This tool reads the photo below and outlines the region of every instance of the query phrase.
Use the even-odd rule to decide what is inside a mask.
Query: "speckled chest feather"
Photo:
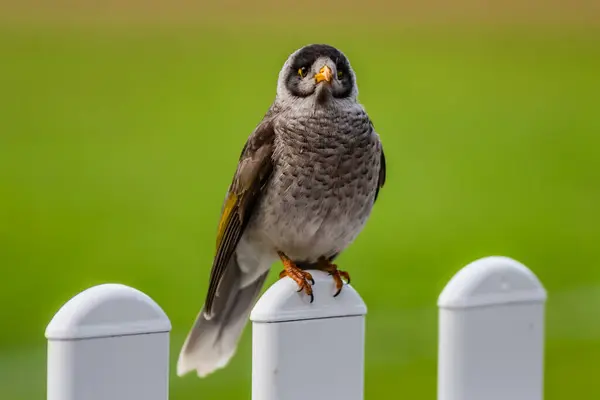
[[[379,168],[380,143],[367,116],[361,108],[342,112],[329,109],[318,109],[306,115],[279,119],[275,125],[274,171],[259,206],[260,229],[275,247],[293,259],[311,262],[322,256],[328,257],[341,251],[353,241],[365,224],[371,210],[377,185],[377,172]]]

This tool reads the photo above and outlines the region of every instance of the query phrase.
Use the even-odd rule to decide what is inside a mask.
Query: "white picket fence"
[[[533,273],[517,261],[504,257],[487,257],[469,264],[453,277],[438,298],[439,315],[438,348],[438,400],[541,400],[543,396],[544,322],[546,291]],[[106,284],[93,287],[75,296],[60,309],[46,328],[48,343],[47,400],[167,400],[169,395],[169,339],[171,324],[166,314],[150,297],[135,289],[119,284]],[[325,273],[313,271],[315,302],[310,305],[306,296],[298,293],[295,283],[289,279],[279,280],[264,293],[252,310],[252,400],[362,400],[364,396],[364,354],[366,306],[357,292],[348,284],[337,298],[333,298],[333,280]]]

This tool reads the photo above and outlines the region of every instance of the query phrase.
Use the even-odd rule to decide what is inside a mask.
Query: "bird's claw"
[[[333,277],[336,287],[336,291],[333,297],[337,297],[340,293],[344,284],[342,277],[346,281],[346,285],[350,283],[350,277],[348,272],[339,270],[338,269],[336,264],[333,264],[328,261],[321,261],[321,269],[326,272],[327,272]]]
[[[299,292],[305,291],[310,298],[310,303],[314,302],[314,296],[313,292],[312,287],[315,283],[314,279],[310,273],[299,268],[290,260],[286,256],[279,254],[282,260],[284,265],[284,270],[279,273],[279,278],[289,277],[296,282],[299,288],[298,291]]]

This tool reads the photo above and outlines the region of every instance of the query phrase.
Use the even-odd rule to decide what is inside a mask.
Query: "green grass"
[[[598,113],[600,86],[600,35],[478,34],[381,30],[371,34],[348,30],[325,36],[279,35],[266,28],[256,33],[210,30],[130,32],[0,30],[0,263],[3,274],[0,284],[0,397],[7,400],[43,398],[45,389],[45,326],[62,303],[81,290],[98,283],[121,282],[147,292],[165,309],[173,323],[172,363],[204,298],[222,199],[244,141],[273,99],[277,73],[287,54],[307,42],[324,41],[340,46],[349,56],[358,74],[361,97],[383,140],[388,162],[388,181],[366,230],[339,260],[368,304],[366,390],[368,399],[388,398],[390,392],[409,398],[434,399],[436,388],[437,295],[454,272],[476,258],[496,254],[514,257],[533,269],[549,290],[545,398],[600,398],[596,364],[600,356],[600,267],[600,117]],[[180,380],[172,371],[171,399],[220,398],[247,399],[250,392],[250,329],[246,330],[238,353],[228,368],[200,381],[192,374]]]

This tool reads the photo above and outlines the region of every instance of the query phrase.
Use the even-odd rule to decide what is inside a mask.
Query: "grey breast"
[[[361,108],[343,112],[332,110],[316,110],[308,115],[278,118],[275,124],[274,172],[260,205],[262,230],[277,249],[283,251],[292,259],[313,262],[321,256],[328,257],[342,250],[353,240],[363,227],[371,211],[377,183],[377,171],[379,167],[379,139],[372,129],[369,119]]]

